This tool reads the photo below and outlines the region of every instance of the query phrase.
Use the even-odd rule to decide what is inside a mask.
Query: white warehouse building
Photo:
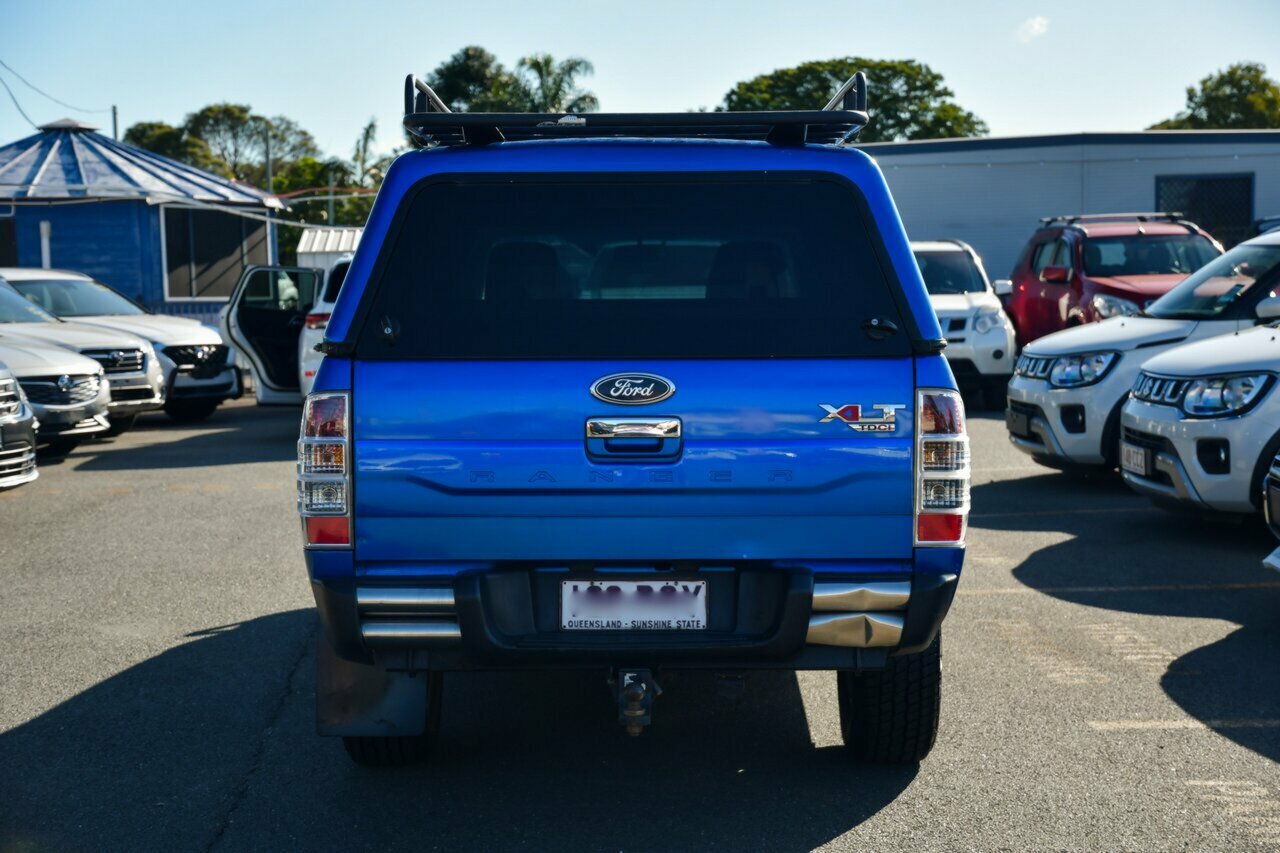
[[[1180,212],[1230,247],[1246,237],[1254,219],[1280,214],[1280,130],[1156,131],[1125,133],[1085,133],[1028,137],[955,139],[866,144],[858,147],[878,160],[912,240],[961,239],[978,250],[992,278],[1007,277],[1042,216],[1153,211]]]

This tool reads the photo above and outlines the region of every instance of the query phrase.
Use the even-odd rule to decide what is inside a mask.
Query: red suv
[[[1012,292],[1007,301],[1006,310],[1016,328],[1019,346],[1058,330],[1111,317],[1135,314],[1224,250],[1201,228],[1176,214],[1134,213],[1046,217],[1023,251],[1012,274]]]

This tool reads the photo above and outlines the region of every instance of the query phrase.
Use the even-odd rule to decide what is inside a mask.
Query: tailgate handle
[[[677,418],[652,419],[648,418],[624,417],[626,418],[593,418],[588,420],[586,426],[586,437],[591,438],[649,438],[668,439],[681,437],[681,421]]]
[[[649,459],[678,456],[681,448],[682,426],[679,418],[620,417],[616,418],[593,418],[586,421],[586,443],[588,454],[596,457]]]

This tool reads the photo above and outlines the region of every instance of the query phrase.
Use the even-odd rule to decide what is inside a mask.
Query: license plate
[[[1125,443],[1121,443],[1121,469],[1127,472],[1144,477],[1149,475],[1150,462],[1149,449]]]
[[[567,580],[561,582],[561,626],[563,630],[663,631],[705,630],[707,607],[706,581],[660,580]]]
[[[1008,431],[1012,434],[1022,437],[1030,437],[1029,417],[1024,413],[1011,410],[1006,410],[1006,423]]]

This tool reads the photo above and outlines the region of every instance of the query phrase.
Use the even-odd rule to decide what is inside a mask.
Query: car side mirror
[[[1256,307],[1256,315],[1259,320],[1268,321],[1280,319],[1280,296],[1270,296],[1260,301]]]
[[[1063,266],[1050,265],[1043,268],[1041,272],[1040,279],[1045,282],[1052,283],[1060,283],[1064,284],[1069,282],[1071,274],[1070,268]]]
[[[1013,291],[1013,284],[1011,279],[997,279],[992,282],[992,286],[994,294],[1001,297],[1011,295]]]

